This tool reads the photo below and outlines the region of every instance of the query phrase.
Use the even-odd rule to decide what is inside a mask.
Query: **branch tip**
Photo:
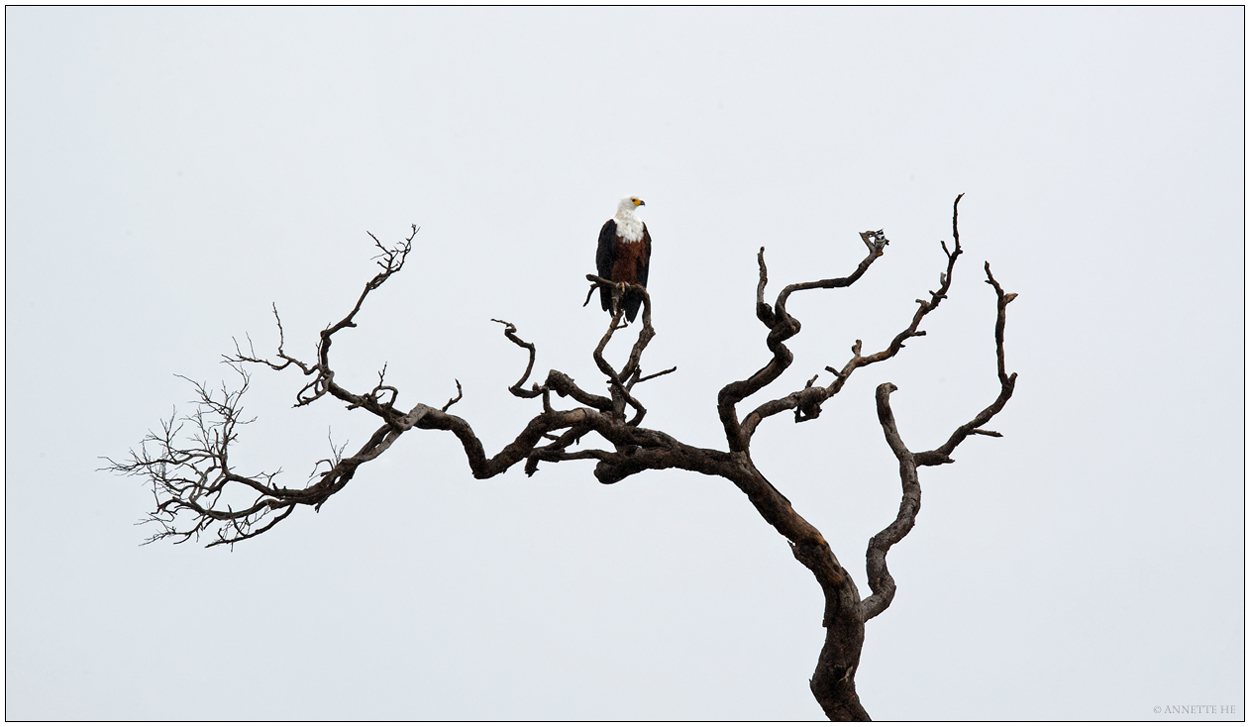
[[[458,379],[454,379],[456,386],[457,394],[444,405],[441,410],[443,412],[447,412],[450,407],[461,400],[463,396],[463,393],[461,385]]]

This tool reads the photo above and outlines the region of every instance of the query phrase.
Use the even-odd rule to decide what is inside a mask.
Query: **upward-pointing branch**
[[[999,433],[979,429],[1001,411],[1014,392],[1016,374],[1007,375],[1005,369],[1004,337],[1007,305],[1017,296],[1005,292],[993,277],[986,262],[987,282],[994,287],[997,297],[997,312],[995,330],[997,364],[1000,390],[996,400],[967,423],[958,427],[945,444],[934,450],[914,453],[903,443],[889,401],[891,393],[898,389],[895,385],[887,382],[878,386],[876,393],[878,416],[887,442],[898,461],[903,493],[898,513],[894,521],[870,540],[866,555],[868,579],[873,594],[863,600],[864,620],[872,619],[890,606],[896,591],[896,584],[887,567],[886,558],[889,549],[903,539],[912,529],[921,504],[921,489],[918,476],[919,466],[933,466],[953,462],[950,456],[956,447],[972,434],[999,437]]]
[[[774,356],[765,366],[746,379],[732,382],[723,387],[719,392],[717,409],[731,451],[749,451],[750,430],[744,429],[738,418],[737,404],[777,379],[793,363],[793,354],[783,343],[801,330],[801,323],[786,311],[785,304],[791,294],[800,290],[849,287],[862,277],[874,261],[883,255],[887,240],[880,231],[860,233],[869,251],[853,273],[848,276],[794,284],[785,287],[779,295],[774,306],[769,306],[764,300],[764,292],[767,282],[767,269],[764,258],[764,247],[759,248],[758,259],[760,278],[757,288],[757,318],[770,329],[765,343]]]

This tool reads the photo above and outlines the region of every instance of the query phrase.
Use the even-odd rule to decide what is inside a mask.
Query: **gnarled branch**
[[[748,451],[751,437],[758,420],[745,428],[738,418],[737,404],[776,380],[793,362],[793,354],[783,343],[801,330],[801,323],[786,311],[785,304],[791,293],[801,290],[848,287],[861,278],[875,260],[881,256],[888,241],[882,232],[861,233],[861,237],[869,249],[869,253],[850,276],[788,285],[782,290],[773,306],[766,304],[763,297],[767,279],[767,269],[764,259],[764,247],[759,248],[758,259],[760,278],[757,288],[757,317],[770,329],[765,343],[774,356],[765,366],[746,379],[729,383],[721,389],[718,395],[718,412],[731,451]]]
[[[959,194],[954,203],[954,250],[948,249],[944,241],[940,244],[947,257],[947,268],[940,274],[938,290],[930,292],[929,300],[917,300],[918,307],[909,326],[894,337],[885,349],[866,356],[862,354],[862,340],[857,340],[851,348],[853,357],[840,369],[826,366],[825,370],[833,374],[835,379],[827,386],[814,386],[816,378],[810,379],[805,387],[786,396],[763,403],[744,418],[741,427],[741,435],[748,442],[764,419],[789,410],[794,410],[796,423],[812,420],[819,417],[822,404],[840,392],[856,369],[895,357],[908,339],[927,335],[919,327],[925,316],[937,309],[941,301],[946,298],[952,282],[956,262],[961,252],[957,224],[958,204],[963,195]],[[784,298],[794,291],[825,287],[843,287],[852,283],[861,276],[875,255],[881,255],[888,241],[882,231],[860,233],[870,252],[869,256],[851,276],[788,286],[779,297],[777,309],[784,310]],[[763,273],[761,252],[761,269]]]
[[[413,429],[448,432],[458,440],[475,479],[496,477],[522,462],[525,475],[534,476],[543,462],[591,461],[596,481],[611,485],[643,471],[673,468],[724,478],[741,490],[764,520],[785,538],[795,558],[812,573],[826,599],[821,621],[827,633],[810,686],[830,719],[868,719],[854,688],[866,621],[887,609],[897,588],[886,567],[886,552],[912,529],[920,504],[919,467],[950,462],[953,451],[970,435],[1001,436],[983,428],[1005,405],[1014,390],[1016,374],[1006,374],[1003,347],[1006,305],[1016,296],[1004,292],[986,265],[986,274],[998,297],[996,332],[999,397],[934,450],[914,453],[904,445],[889,405],[892,382],[877,387],[878,414],[887,442],[899,460],[903,494],[897,519],[870,540],[867,556],[871,595],[862,601],[856,585],[818,529],[797,512],[791,503],[757,468],[750,455],[750,442],[763,420],[793,410],[796,423],[819,418],[822,404],[842,390],[857,369],[897,356],[909,339],[926,335],[919,325],[948,295],[961,249],[957,220],[960,195],[953,206],[954,248],[942,243],[947,262],[936,289],[920,300],[909,324],[879,351],[865,355],[860,339],[851,348],[852,358],[839,368],[825,367],[834,380],[822,387],[813,375],[801,389],[760,404],[739,422],[739,404],[774,382],[792,365],[794,357],[785,342],[800,332],[801,324],[786,308],[791,295],[800,291],[849,287],[861,279],[889,243],[882,230],[859,233],[868,253],[849,275],[786,285],[771,305],[764,299],[769,277],[761,246],[755,315],[766,327],[770,360],[748,378],[727,383],[717,394],[717,414],[726,434],[726,451],[691,446],[664,432],[639,426],[648,412],[633,391],[637,384],[676,372],[676,366],[645,375],[641,360],[654,335],[651,297],[643,285],[622,286],[592,274],[590,295],[602,285],[641,296],[642,322],[623,365],[615,367],[604,354],[614,334],[629,327],[618,305],[591,356],[606,378],[606,395],[585,390],[568,375],[553,368],[542,381],[531,381],[537,357],[536,345],[521,338],[515,325],[499,319],[505,338],[528,353],[523,375],[507,390],[517,398],[541,400],[541,408],[512,439],[491,456],[467,420],[448,411],[465,396],[458,379],[455,394],[441,408],[419,403],[404,410],[397,408],[399,389],[385,381],[386,365],[379,371],[377,384],[367,393],[354,393],[336,382],[329,355],[336,333],[352,326],[368,295],[402,269],[418,229],[402,242],[386,248],[373,236],[380,271],[367,283],[347,315],[319,332],[314,364],[287,355],[282,321],[273,307],[280,338],[274,359],[257,357],[250,337],[246,354],[235,340],[235,354],[224,358],[242,378],[241,386],[216,392],[196,383],[198,401],[193,414],[179,419],[176,413],[122,462],[109,461],[114,471],[147,477],[157,500],[150,519],[162,528],[152,539],[213,537],[212,545],[237,542],[265,533],[303,504],[317,509],[350,482],[360,467],[384,454],[402,434]],[[305,487],[282,487],[279,472],[239,475],[230,458],[230,448],[243,424],[241,399],[250,384],[243,366],[259,364],[280,372],[294,367],[309,379],[296,395],[297,408],[329,396],[380,420],[368,440],[351,455],[331,442],[331,456],[318,461]],[[584,446],[583,439],[593,433],[611,446]],[[558,409],[561,399],[573,399],[575,408]]]
[[[863,601],[864,620],[872,619],[888,608],[896,592],[896,584],[887,567],[886,557],[890,548],[899,542],[911,531],[921,504],[921,490],[918,474],[919,466],[934,466],[953,462],[950,456],[956,447],[972,434],[1001,437],[1000,433],[979,429],[1004,408],[1014,391],[1016,374],[1007,375],[1005,369],[1004,336],[1007,306],[1017,295],[1004,292],[992,275],[986,262],[987,282],[993,286],[997,295],[997,312],[995,329],[996,351],[1000,391],[995,401],[967,423],[958,427],[945,444],[934,450],[914,453],[906,447],[899,433],[889,401],[890,394],[898,389],[893,383],[882,383],[876,390],[878,417],[887,442],[898,461],[903,493],[898,513],[894,521],[870,540],[866,555],[868,579],[872,594]]]

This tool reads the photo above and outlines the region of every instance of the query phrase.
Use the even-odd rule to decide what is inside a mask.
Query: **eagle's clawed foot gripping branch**
[[[722,386],[716,398],[716,413],[726,437],[723,449],[693,447],[664,432],[640,426],[647,412],[633,392],[638,384],[676,371],[673,367],[644,376],[640,360],[654,333],[647,282],[651,249],[651,233],[636,214],[644,201],[627,196],[600,231],[588,302],[596,288],[611,321],[591,355],[607,380],[606,395],[585,391],[569,376],[553,368],[544,380],[531,382],[537,347],[519,337],[516,325],[499,319],[506,339],[529,353],[524,373],[508,390],[516,397],[541,400],[541,408],[512,440],[491,456],[466,420],[448,411],[464,394],[461,385],[442,408],[415,402],[399,408],[400,388],[386,382],[384,365],[373,387],[356,394],[337,377],[329,355],[337,333],[352,327],[368,295],[402,269],[418,230],[389,248],[373,237],[380,271],[367,283],[345,318],[319,332],[311,363],[287,354],[281,320],[276,313],[279,341],[273,358],[258,357],[250,343],[224,358],[243,381],[237,388],[217,391],[197,383],[198,405],[192,414],[163,421],[123,462],[110,461],[113,471],[146,477],[157,500],[148,520],[159,528],[151,540],[208,537],[211,545],[234,544],[267,532],[303,504],[317,508],[348,485],[362,466],[384,454],[402,435],[414,430],[447,432],[459,441],[473,477],[487,480],[522,462],[525,474],[536,475],[540,462],[592,461],[595,480],[608,485],[644,471],[674,468],[721,478],[739,488],[762,518],[782,536],[796,559],[812,573],[824,596],[822,623],[827,632],[809,688],[831,719],[868,719],[854,688],[866,621],[887,610],[897,589],[886,565],[887,552],[911,531],[920,505],[919,468],[953,463],[952,452],[971,435],[1002,436],[984,426],[1003,409],[1015,390],[1016,374],[1006,372],[1004,346],[1006,308],[1016,295],[1004,291],[985,263],[985,272],[996,298],[997,397],[935,449],[914,452],[903,443],[889,402],[896,385],[882,382],[876,389],[876,411],[887,444],[898,460],[902,491],[897,518],[868,542],[866,564],[870,594],[864,598],[820,531],[802,517],[755,465],[750,443],[762,424],[778,414],[791,411],[797,424],[820,418],[823,404],[838,394],[858,370],[897,356],[908,341],[926,335],[919,327],[949,294],[961,248],[958,225],[958,196],[952,214],[953,247],[940,243],[947,259],[936,289],[919,299],[911,321],[880,350],[866,353],[863,341],[856,340],[844,365],[823,367],[833,380],[821,386],[814,375],[800,388],[740,412],[742,402],[777,381],[795,360],[785,342],[799,333],[802,325],[786,308],[792,294],[849,287],[863,277],[889,244],[882,230],[859,233],[869,252],[849,275],[786,285],[771,303],[765,297],[768,275],[762,246],[757,256],[756,316],[765,328],[766,359],[755,372]],[[317,463],[309,482],[288,486],[278,469],[243,475],[230,451],[244,423],[240,401],[249,384],[248,366],[261,366],[277,371],[297,370],[304,380],[294,399],[298,408],[333,399],[372,418],[376,430],[354,454],[339,446]],[[609,365],[603,353],[613,335],[642,311],[642,324],[624,365]],[[593,432],[610,447],[583,446],[583,439]],[[556,399],[572,399],[574,408],[560,409]]]

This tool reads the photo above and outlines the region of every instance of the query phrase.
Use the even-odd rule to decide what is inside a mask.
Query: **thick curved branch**
[[[560,461],[578,459],[600,460],[594,474],[602,484],[612,484],[643,470],[677,468],[709,474],[725,474],[732,465],[729,453],[689,446],[660,431],[644,429],[619,420],[612,413],[579,408],[567,411],[546,411],[532,418],[514,440],[492,456],[487,456],[483,445],[468,422],[460,417],[432,410],[417,425],[420,429],[448,431],[460,441],[473,476],[477,479],[487,479],[501,474],[519,462],[527,460],[527,470],[539,461]],[[614,444],[618,451],[586,450],[567,452],[566,448],[592,430]],[[543,437],[560,430],[570,430],[545,447],[537,447]]]
[[[909,326],[895,336],[887,347],[875,353],[862,355],[862,341],[858,339],[851,348],[853,356],[840,370],[827,366],[826,370],[834,375],[834,380],[827,386],[814,386],[814,376],[804,388],[760,405],[743,419],[741,427],[742,436],[749,442],[759,424],[765,419],[785,411],[794,410],[796,424],[819,417],[823,403],[840,392],[852,373],[859,368],[893,358],[904,347],[907,340],[927,334],[918,328],[925,317],[936,309],[949,292],[957,259],[962,253],[957,225],[958,205],[963,195],[959,194],[954,202],[953,223],[954,250],[948,249],[944,241],[940,244],[947,257],[946,270],[940,274],[938,289],[930,292],[929,300],[917,299],[918,307]],[[779,297],[778,308],[784,310],[784,298],[791,292],[821,287],[843,287],[829,284],[848,280],[847,285],[863,273],[871,259],[866,259],[852,277],[788,286]],[[881,231],[860,233],[872,256],[872,250],[881,249],[888,243]]]
[[[763,298],[767,280],[767,269],[764,258],[764,247],[759,250],[758,257],[760,280],[757,289],[757,317],[770,329],[765,343],[774,356],[765,366],[746,379],[732,382],[723,387],[718,394],[717,409],[731,451],[748,451],[753,424],[747,431],[738,420],[737,404],[777,379],[793,363],[793,354],[783,343],[801,330],[801,323],[786,312],[785,303],[792,293],[801,290],[848,287],[861,278],[875,260],[883,255],[887,240],[880,231],[859,233],[870,251],[851,275],[786,286],[778,297],[775,305],[770,307]]]
[[[602,412],[613,412],[613,403],[610,398],[589,393],[577,386],[572,378],[562,372],[552,369],[542,387],[561,396],[571,398],[580,403]]]
[[[867,554],[870,596],[862,601],[856,586],[824,538],[757,469],[749,454],[750,441],[762,420],[793,409],[797,423],[819,417],[822,403],[839,392],[856,369],[896,356],[910,338],[926,335],[919,325],[946,298],[961,249],[957,221],[960,195],[953,206],[954,250],[941,243],[948,260],[937,289],[920,301],[910,324],[879,352],[863,355],[861,340],[852,345],[852,358],[842,368],[825,367],[835,378],[829,386],[816,386],[815,375],[801,389],[759,405],[739,423],[737,406],[776,380],[794,361],[785,343],[802,329],[800,322],[786,311],[789,297],[797,291],[848,287],[861,279],[889,242],[880,230],[859,233],[869,252],[850,275],[787,285],[770,306],[764,298],[769,278],[761,246],[755,315],[768,329],[766,344],[773,357],[749,378],[727,384],[718,393],[717,410],[729,443],[728,452],[690,446],[661,431],[640,428],[647,411],[632,392],[635,385],[674,372],[675,367],[643,375],[642,357],[655,332],[651,320],[651,298],[643,285],[621,286],[592,274],[587,302],[597,286],[638,293],[644,302],[640,331],[622,368],[611,366],[603,352],[616,332],[628,326],[618,305],[592,356],[607,380],[607,396],[584,391],[567,375],[553,368],[542,382],[530,382],[536,360],[536,346],[518,337],[516,325],[500,320],[506,339],[529,352],[524,373],[508,390],[516,397],[541,400],[541,408],[512,440],[491,456],[467,420],[448,412],[464,396],[461,386],[441,409],[419,403],[405,411],[396,408],[399,390],[385,382],[385,365],[369,393],[357,394],[337,384],[329,355],[335,333],[353,327],[368,295],[401,269],[418,230],[391,249],[372,236],[381,270],[368,282],[345,317],[320,332],[313,365],[286,355],[282,322],[274,308],[280,335],[276,359],[257,358],[250,340],[247,354],[236,341],[234,355],[225,358],[244,379],[239,389],[214,392],[196,383],[199,401],[193,414],[163,422],[161,433],[150,433],[127,463],[110,462],[114,470],[149,478],[157,503],[150,519],[163,527],[151,540],[174,536],[182,541],[217,528],[213,545],[238,542],[265,533],[303,504],[318,508],[348,484],[361,466],[381,456],[409,429],[445,431],[457,437],[475,479],[497,477],[519,463],[531,477],[543,462],[592,461],[597,482],[610,485],[647,470],[675,468],[729,479],[743,492],[764,520],[786,539],[795,558],[811,571],[823,591],[826,637],[810,687],[831,719],[868,719],[854,688],[866,621],[888,608],[897,589],[885,563],[889,548],[910,533],[920,506],[919,466],[949,463],[954,449],[972,434],[1000,436],[982,427],[1005,406],[1014,389],[1016,374],[1006,374],[1003,344],[1006,305],[1016,296],[1004,292],[986,265],[987,281],[999,296],[996,334],[1000,396],[935,450],[913,454],[902,441],[888,400],[895,385],[885,382],[877,390],[878,415],[887,441],[899,462],[903,493],[897,518],[870,540]],[[235,471],[228,451],[244,421],[240,401],[249,384],[242,364],[263,364],[276,371],[295,367],[311,379],[296,395],[296,406],[304,406],[329,394],[353,409],[364,409],[382,422],[351,456],[331,441],[331,456],[318,461],[305,488],[281,487],[277,472],[246,476]],[[581,447],[582,439],[592,432],[604,438],[612,448]],[[575,400],[581,408],[557,410],[551,394]]]
[[[903,492],[898,513],[894,521],[870,540],[866,554],[868,581],[872,594],[862,602],[863,618],[866,621],[882,613],[891,603],[896,592],[896,584],[887,567],[886,556],[890,547],[902,540],[912,529],[921,504],[921,492],[915,458],[901,440],[889,402],[889,395],[898,388],[889,382],[877,386],[876,395],[878,416],[888,444],[898,460]]]
[[[882,383],[876,390],[878,415],[887,443],[898,460],[903,493],[898,513],[894,521],[870,540],[866,554],[868,581],[873,594],[863,601],[863,620],[872,619],[888,608],[896,593],[896,584],[887,567],[886,557],[890,548],[902,540],[912,530],[921,502],[921,489],[918,477],[919,466],[932,466],[954,462],[950,456],[956,447],[972,434],[1000,437],[999,433],[979,429],[1002,410],[1014,392],[1016,374],[1006,375],[1004,340],[1007,306],[1017,295],[1006,293],[993,277],[986,262],[987,282],[994,287],[997,297],[997,312],[995,328],[997,372],[1000,383],[1000,391],[995,401],[967,423],[958,427],[945,444],[934,450],[914,453],[907,448],[899,433],[889,401],[890,394],[898,388],[892,383]]]
[[[793,556],[812,573],[823,593],[825,603],[821,624],[826,630],[826,637],[809,687],[829,719],[863,721],[870,719],[856,694],[854,677],[858,667],[864,634],[860,595],[854,581],[842,566],[821,532],[796,512],[790,502],[758,471],[745,451],[728,454],[735,466],[724,474],[746,495],[759,514],[788,542]]]

